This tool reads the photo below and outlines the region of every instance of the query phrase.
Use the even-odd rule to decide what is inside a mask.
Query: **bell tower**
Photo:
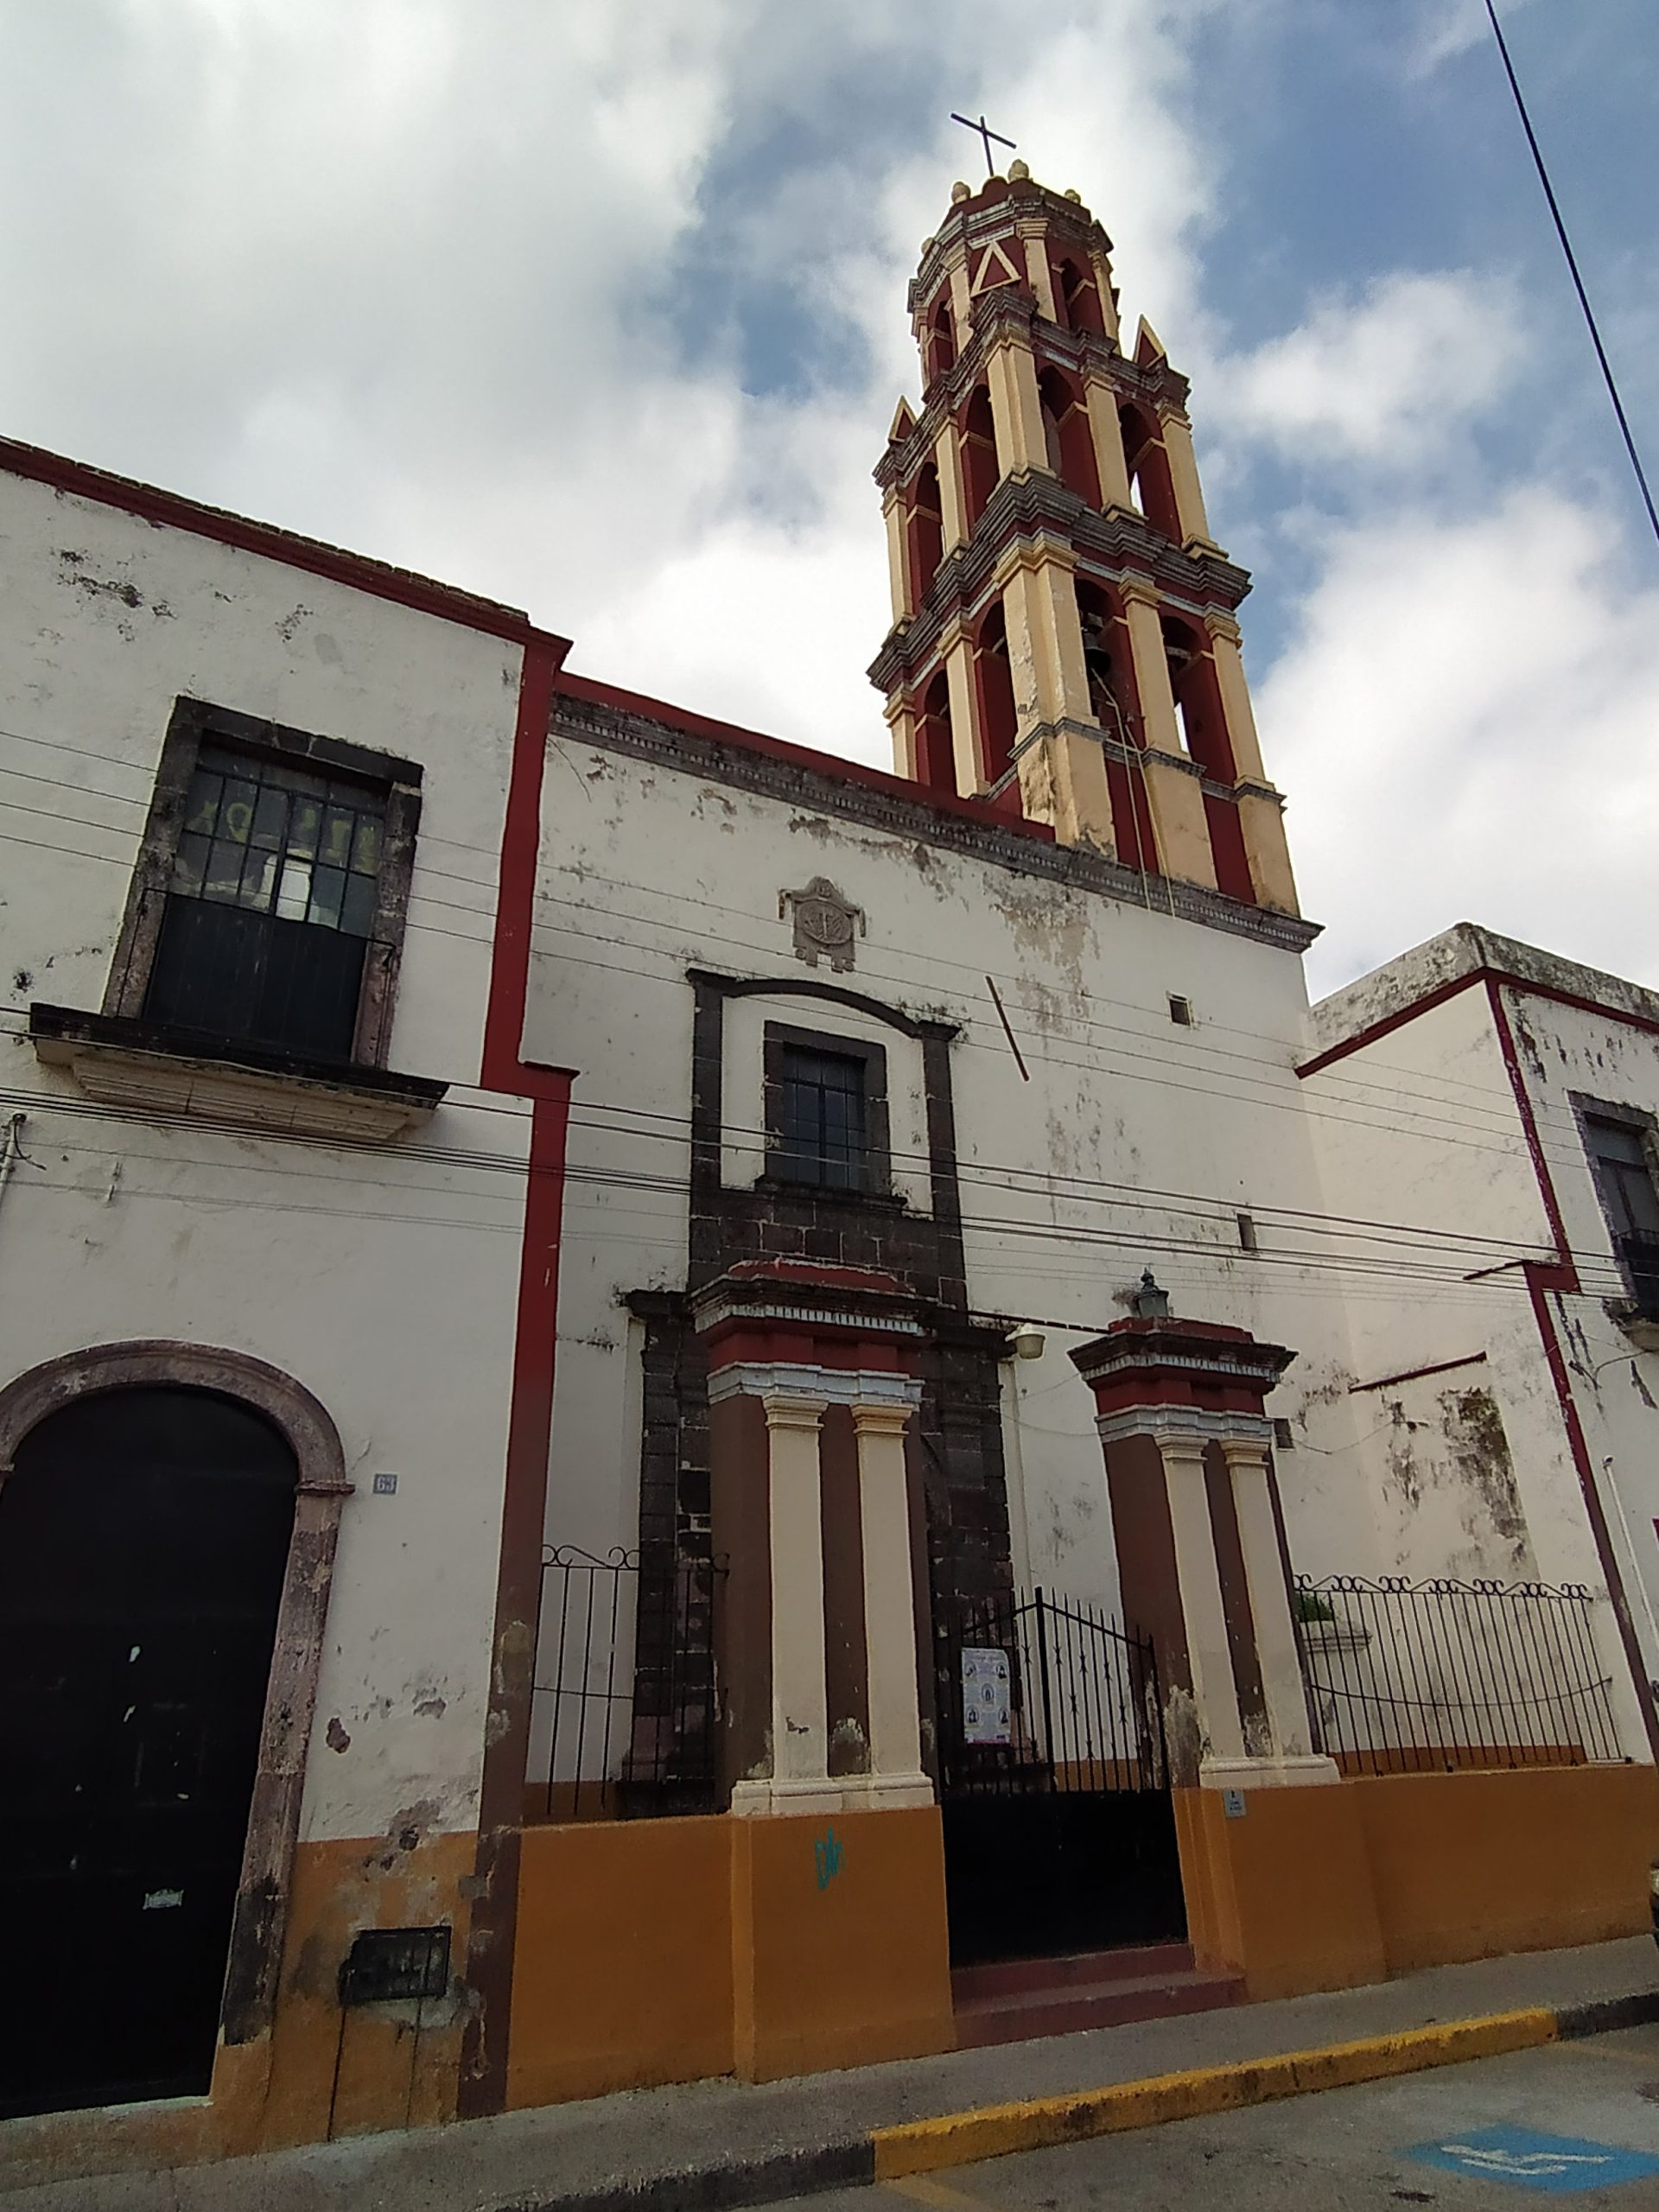
[[[908,298],[921,359],[921,413],[901,399],[877,471],[887,527],[894,624],[869,673],[884,695],[899,775],[1052,826],[1060,842],[1090,845],[1128,867],[1293,915],[1298,911],[1278,793],[1264,775],[1240,652],[1236,613],[1249,580],[1210,537],[1185,404],[1188,387],[1143,320],[1130,355],[1122,349],[1108,237],[1076,194],[1042,188],[1018,160],[976,191],[958,182],[940,232],[927,241]]]

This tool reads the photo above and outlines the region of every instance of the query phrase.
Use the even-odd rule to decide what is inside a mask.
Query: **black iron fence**
[[[1156,1666],[1152,1646],[1087,1600],[1057,1597],[1039,1586],[1027,1598],[1011,1592],[976,1599],[951,1597],[935,1604],[936,1676],[941,1784],[951,1795],[1153,1790],[1166,1783]]]
[[[716,1804],[715,1612],[727,1570],[721,1560],[692,1560],[658,1565],[632,1551],[613,1550],[601,1560],[574,1546],[547,1549],[542,1567],[532,1718],[531,1769],[548,1818],[593,1820],[713,1811]]]
[[[1621,1758],[1608,1674],[1597,1650],[1592,1593],[1580,1586],[1340,1576],[1295,1579],[1294,1607],[1314,1722],[1321,1746],[1346,1772],[1373,1774],[1581,1764]]]

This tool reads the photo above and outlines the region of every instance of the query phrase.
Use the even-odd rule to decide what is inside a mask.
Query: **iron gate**
[[[1185,1923],[1154,1648],[1091,1605],[1037,1588],[1029,1595],[935,1599],[936,1709],[952,1965],[1182,1940]]]

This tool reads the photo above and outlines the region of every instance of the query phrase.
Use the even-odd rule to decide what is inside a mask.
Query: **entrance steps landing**
[[[1244,1999],[1243,1977],[1200,1974],[1186,1944],[1161,1944],[1005,1961],[956,1969],[951,1978],[958,2047],[968,2050],[1230,2006]]]

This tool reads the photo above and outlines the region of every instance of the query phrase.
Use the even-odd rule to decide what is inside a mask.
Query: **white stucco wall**
[[[531,1057],[576,1067],[549,1536],[597,1548],[634,1541],[638,1470],[622,1440],[629,1341],[618,1301],[636,1287],[677,1287],[685,1281],[693,967],[777,980],[777,990],[727,1004],[724,1178],[753,1180],[761,1115],[760,1040],[767,1019],[882,1043],[887,1052],[895,1179],[917,1212],[927,1211],[920,1051],[888,1026],[790,990],[791,981],[837,981],[908,1015],[957,1025],[951,1058],[970,1306],[1046,1326],[1044,1357],[1006,1366],[1015,1564],[1025,1578],[1110,1601],[1116,1577],[1093,1403],[1065,1351],[1121,1318],[1143,1268],[1151,1266],[1182,1313],[1245,1326],[1300,1353],[1279,1411],[1347,1370],[1347,1344],[1328,1278],[1297,1254],[1313,1246],[1289,1211],[1319,1206],[1314,1163],[1294,1067],[1305,1002],[1299,961],[1288,952],[1129,904],[560,735],[545,785],[543,870],[526,1046]],[[868,918],[848,976],[798,963],[779,896],[823,874]],[[1316,1455],[1291,1452],[1281,1462],[1295,1544],[1312,1510],[1353,1524],[1355,1502],[1301,1496]],[[986,980],[995,978],[1030,1075],[1022,1079]],[[1239,1211],[1255,1215],[1261,1254],[1240,1250]],[[1192,1001],[1193,1027],[1171,1020],[1170,994]]]
[[[1310,1027],[1319,1046],[1407,1011],[1409,1017],[1307,1080],[1326,1201],[1333,1211],[1354,1211],[1357,1194],[1379,1217],[1433,1224],[1443,1236],[1447,1280],[1424,1281],[1414,1296],[1347,1300],[1356,1378],[1363,1383],[1452,1358],[1469,1362],[1455,1369],[1355,1393],[1371,1421],[1350,1445],[1351,1464],[1374,1504],[1377,1571],[1580,1583],[1604,1594],[1608,1583],[1520,1260],[1553,1261],[1558,1249],[1484,976],[1435,1005],[1408,1014],[1412,992],[1433,989],[1484,962],[1551,975],[1557,987],[1606,994],[1603,1011],[1583,1010],[1514,983],[1500,984],[1523,1082],[1582,1292],[1547,1292],[1622,1582],[1651,1676],[1659,1676],[1659,1356],[1638,1351],[1607,1306],[1624,1295],[1573,1102],[1585,1096],[1659,1116],[1659,1038],[1618,1018],[1637,988],[1466,929],[1422,947],[1313,1011]],[[1596,1626],[1627,1752],[1648,1755],[1608,1606],[1599,1606]]]
[[[303,1816],[308,1838],[464,1827],[473,1821],[484,1729],[528,1127],[524,1102],[478,1091],[495,874],[519,680],[520,647],[226,546],[9,476],[0,476],[0,1063],[9,1112],[25,1109],[21,1160],[0,1205],[0,1382],[61,1354],[123,1338],[170,1338],[245,1351],[279,1367],[315,1395],[338,1425],[357,1493],[345,1506]],[[99,1008],[170,710],[180,695],[416,760],[424,767],[423,809],[389,1065],[452,1084],[444,1107],[410,1139],[365,1152],[233,1134],[205,1122],[165,1126],[90,1106],[70,1074],[41,1067],[22,1030],[29,1001]],[[395,1496],[372,1494],[376,1471],[397,1474]]]
[[[1506,989],[1521,1072],[1534,1107],[1545,1160],[1581,1287],[1580,1294],[1554,1297],[1572,1391],[1651,1679],[1659,1675],[1659,1352],[1642,1350],[1612,1313],[1627,1298],[1579,1122],[1576,1101],[1621,1109],[1659,1121],[1659,1036],[1606,1013],[1586,1010],[1514,988]]]

